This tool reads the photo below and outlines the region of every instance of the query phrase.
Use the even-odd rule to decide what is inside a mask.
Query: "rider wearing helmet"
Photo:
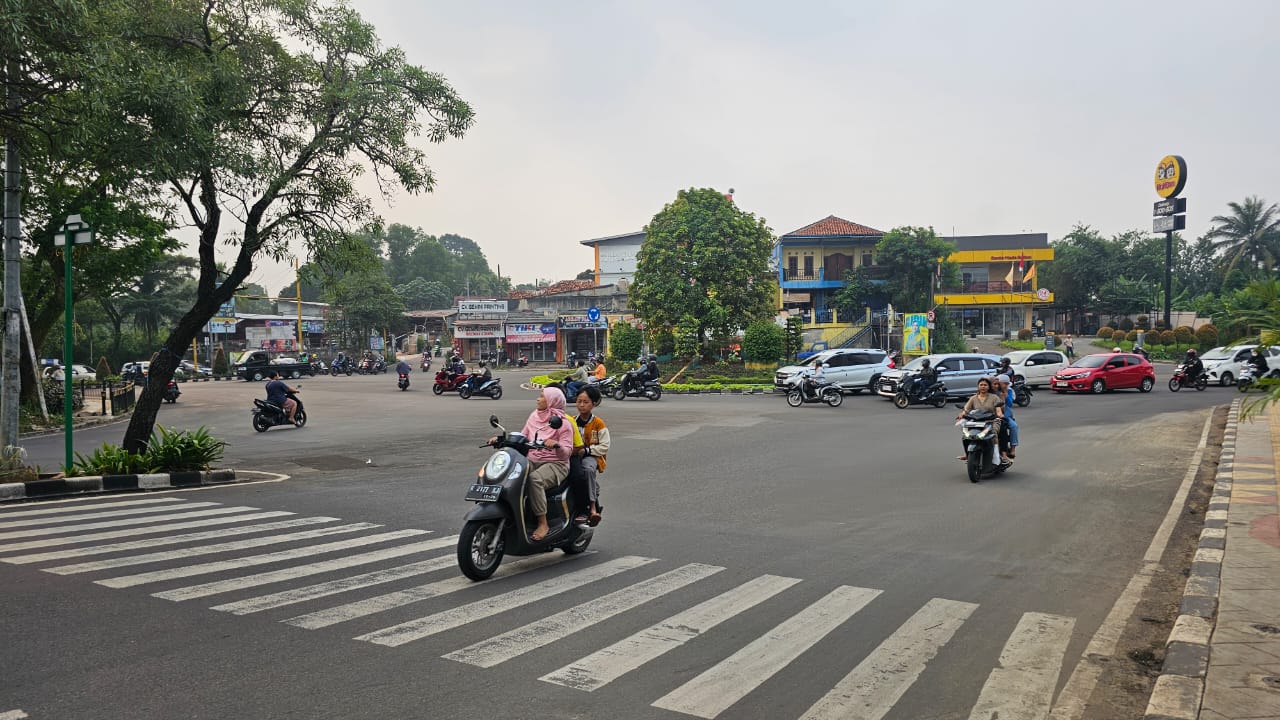
[[[917,398],[923,398],[935,383],[937,379],[937,370],[932,367],[930,358],[927,357],[922,360],[921,367],[917,374],[917,378],[915,384],[915,393]]]
[[[1199,357],[1195,348],[1189,348],[1186,353],[1183,363],[1185,378],[1184,384],[1190,385],[1194,383],[1204,370],[1203,364]]]
[[[1252,349],[1250,357],[1247,361],[1254,368],[1254,378],[1262,378],[1268,373],[1269,367],[1265,355],[1260,347],[1256,347]]]

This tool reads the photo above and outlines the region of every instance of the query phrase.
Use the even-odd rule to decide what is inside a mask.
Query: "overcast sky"
[[[735,188],[738,206],[765,218],[779,236],[831,214],[884,230],[903,225],[931,225],[943,235],[1045,232],[1054,241],[1082,221],[1108,234],[1150,226],[1154,171],[1161,156],[1180,153],[1188,163],[1188,234],[1198,237],[1229,202],[1252,194],[1280,202],[1276,28],[1280,26],[1280,2],[1166,0],[1162,3],[1082,2],[708,2],[572,0],[556,2],[351,0],[387,44],[403,47],[411,62],[444,75],[477,114],[467,137],[427,149],[439,186],[430,196],[402,196],[379,210],[387,221],[473,238],[513,282],[569,278],[593,262],[580,240],[637,231],[683,187]],[[274,292],[292,273],[264,266],[255,277]]]

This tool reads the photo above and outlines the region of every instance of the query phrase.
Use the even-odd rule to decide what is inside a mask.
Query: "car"
[[[893,368],[892,361],[884,350],[872,348],[837,348],[816,353],[797,365],[784,366],[775,372],[774,388],[787,388],[789,380],[801,371],[814,369],[819,363],[826,363],[824,374],[826,381],[837,385],[844,391],[858,394],[865,390],[872,390],[883,373]]]
[[[72,364],[72,377],[73,381],[96,381],[97,377],[94,370],[85,365],[79,364]],[[56,381],[63,381],[64,378],[61,366],[51,366],[44,369],[45,377]]]
[[[191,361],[181,360],[178,368],[189,377],[202,376],[212,376],[212,370],[207,366],[196,366]]]
[[[1216,347],[1202,354],[1201,359],[1210,382],[1215,382],[1223,386],[1234,385],[1240,374],[1241,367],[1245,364],[1254,348],[1260,346],[1253,344],[1245,344],[1220,347]],[[1272,346],[1263,350],[1269,366],[1276,367],[1280,360],[1280,348]]]
[[[132,380],[140,384],[149,372],[150,361],[137,361],[125,363],[121,368],[120,374],[122,379],[128,380]]]
[[[959,397],[971,395],[976,392],[979,379],[994,375],[1000,364],[998,355],[967,353],[944,353],[918,357],[900,368],[889,371],[882,375],[876,389],[877,394],[887,398],[894,398],[902,379],[917,372],[926,358],[930,360],[932,366],[938,370],[938,380],[946,384],[949,397]]]
[[[1023,377],[1027,385],[1034,387],[1038,387],[1049,384],[1055,374],[1069,364],[1068,358],[1063,352],[1051,350],[1020,350],[1007,353],[1002,357],[1009,359],[1014,373]]]
[[[1143,393],[1150,392],[1156,382],[1154,368],[1148,360],[1139,355],[1131,353],[1098,353],[1085,356],[1055,374],[1050,385],[1051,389],[1060,394],[1070,391],[1100,393],[1120,389],[1137,389]]]

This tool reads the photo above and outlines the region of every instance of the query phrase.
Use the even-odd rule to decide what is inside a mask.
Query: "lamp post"
[[[54,245],[63,248],[65,273],[64,278],[64,341],[63,356],[65,471],[69,471],[72,465],[73,449],[73,380],[72,376],[73,346],[73,301],[72,278],[72,252],[75,245],[86,244],[93,242],[93,229],[77,215],[69,215],[66,222],[54,236]]]

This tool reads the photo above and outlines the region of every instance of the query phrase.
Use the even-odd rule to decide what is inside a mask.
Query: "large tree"
[[[1055,259],[1044,265],[1041,284],[1054,290],[1056,302],[1059,306],[1072,311],[1077,319],[1085,311],[1094,309],[1103,288],[1117,276],[1116,270],[1124,253],[1124,244],[1104,237],[1097,230],[1085,225],[1076,225],[1069,234],[1053,244]]]
[[[772,282],[768,264],[775,237],[763,219],[742,210],[721,192],[710,188],[680,190],[675,199],[654,216],[645,229],[646,236],[638,253],[635,280],[629,292],[629,303],[650,328],[669,328],[691,323],[700,343],[707,331],[724,336],[756,320],[773,316],[775,287]]]
[[[1280,264],[1280,207],[1276,204],[1266,205],[1262,199],[1256,196],[1250,196],[1242,203],[1227,203],[1232,213],[1213,217],[1211,221],[1216,224],[1205,236],[1215,241],[1215,247],[1225,255],[1227,275],[1243,262],[1248,271],[1262,269],[1269,273]]]
[[[958,265],[946,259],[955,251],[954,243],[938,237],[932,228],[912,227],[899,227],[885,234],[876,245],[875,261],[884,280],[884,288],[892,302],[899,311],[920,312],[933,307],[933,288],[953,285],[957,279]],[[941,284],[937,285],[939,270],[941,274]]]
[[[291,240],[304,243],[313,250],[329,244],[346,229],[372,219],[370,202],[355,189],[355,178],[370,169],[385,194],[399,187],[411,192],[431,191],[435,181],[422,150],[410,141],[420,134],[433,143],[461,136],[474,120],[471,108],[439,76],[407,63],[402,50],[383,48],[373,29],[351,7],[310,0],[248,0],[232,5],[143,0],[131,4],[134,22],[120,23],[117,61],[96,76],[101,111],[144,135],[156,176],[174,192],[191,225],[198,231],[198,300],[174,326],[151,369],[152,381],[141,395],[123,440],[126,450],[140,451],[151,434],[164,389],[186,346],[251,273],[258,256],[285,257]],[[235,256],[225,272],[219,271],[215,251],[230,244]]]

